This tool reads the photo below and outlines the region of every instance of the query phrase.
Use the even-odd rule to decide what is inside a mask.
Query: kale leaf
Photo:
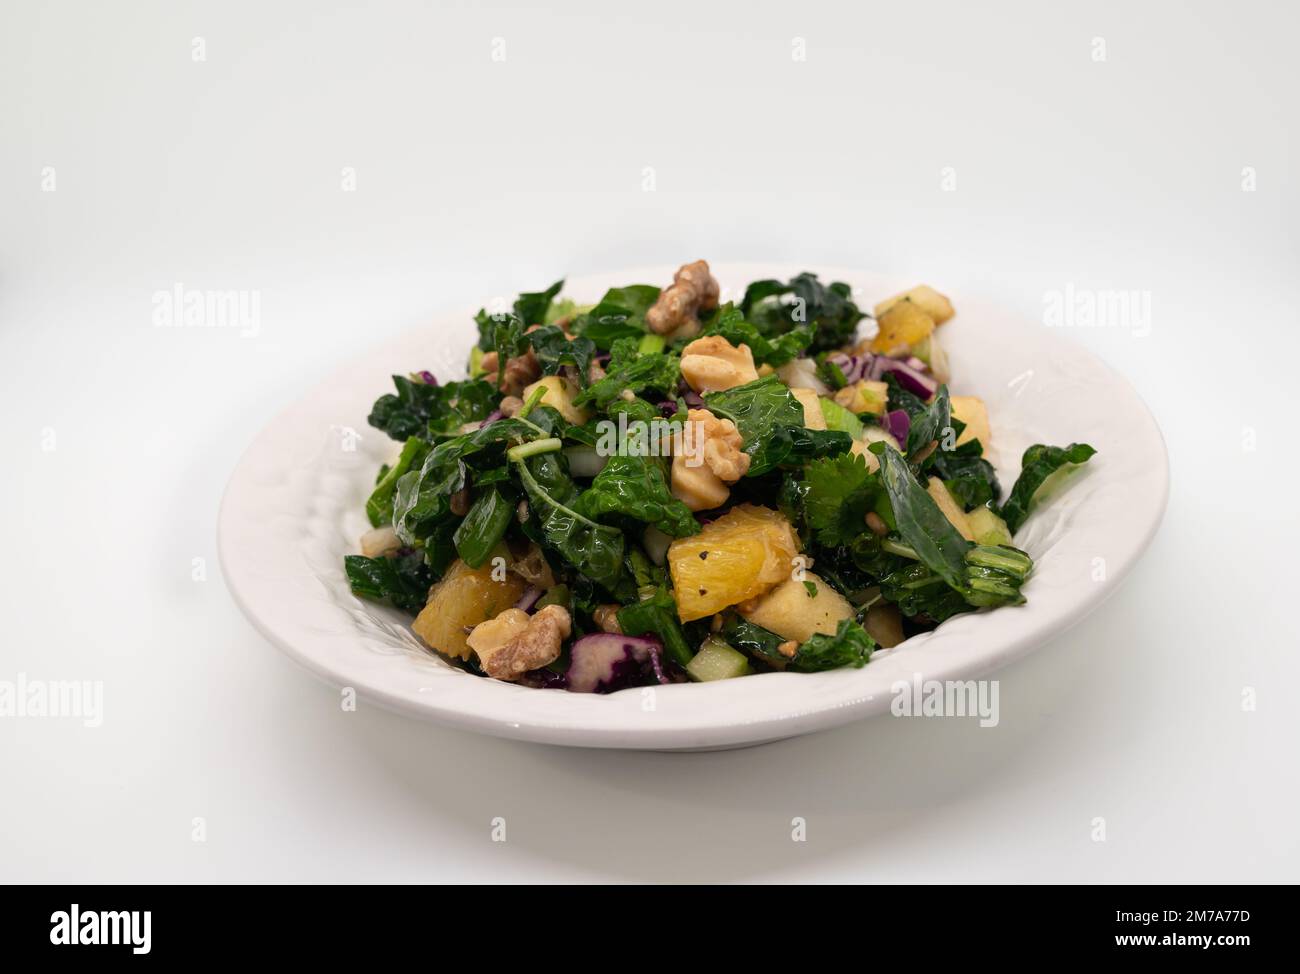
[[[723,391],[706,394],[703,398],[711,411],[734,422],[742,437],[745,452],[752,457],[747,477],[758,477],[780,465],[801,463],[816,457],[843,453],[851,449],[852,439],[847,433],[826,430],[818,431],[805,429],[803,408],[777,376],[772,375]]]
[[[666,588],[661,587],[650,597],[625,606],[618,611],[617,616],[622,633],[630,636],[649,635],[657,636],[663,644],[670,658],[683,667],[690,663],[694,655],[686,638],[678,618],[677,606],[672,595]]]
[[[795,358],[810,345],[814,338],[815,326],[799,325],[784,333],[771,338],[765,337],[752,323],[745,320],[743,313],[730,302],[720,308],[715,316],[701,330],[700,336],[720,335],[734,346],[747,345],[751,350],[755,363],[759,365],[767,364],[777,368]]]
[[[352,592],[358,596],[378,601],[387,601],[399,609],[416,612],[425,605],[434,574],[419,551],[410,551],[392,557],[370,558],[359,555],[348,555],[344,557],[345,570]]]
[[[515,462],[516,470],[529,500],[529,522],[536,518],[541,538],[579,572],[611,591],[617,587],[623,572],[624,536],[618,528],[602,525],[573,509],[580,493],[562,464],[561,453],[545,453]]]
[[[912,416],[906,446],[906,455],[910,461],[933,442],[939,442],[939,448],[929,453],[928,461],[941,449],[946,437],[952,436],[951,403],[947,385],[940,385],[931,402],[923,407],[920,412]]]
[[[608,514],[621,515],[652,524],[669,536],[682,537],[698,533],[699,527],[690,510],[683,502],[672,496],[661,463],[657,458],[638,455],[615,455],[610,457],[589,488],[581,494],[573,509],[594,520]]]
[[[594,307],[577,317],[572,325],[574,333],[589,338],[600,349],[609,350],[618,339],[629,337],[638,338],[646,333],[645,314],[654,304],[660,293],[660,288],[649,285],[631,285],[626,287],[610,289]]]
[[[971,545],[966,554],[962,585],[956,588],[950,586],[927,565],[917,561],[897,569],[881,579],[881,592],[887,600],[895,602],[903,613],[909,617],[922,616],[936,623],[972,608],[1020,604],[1025,602],[1020,590],[1032,569],[1032,561],[1026,553],[1010,546]]]
[[[816,633],[798,647],[792,657],[781,653],[778,647],[786,642],[785,638],[738,616],[730,616],[724,623],[722,635],[730,644],[769,665],[797,672],[816,672],[850,666],[858,668],[867,663],[876,644],[860,625],[850,619],[841,620],[834,636]]]
[[[1050,475],[1069,464],[1081,464],[1086,462],[1097,452],[1091,445],[1075,443],[1063,448],[1038,444],[1029,447],[1023,455],[1021,471],[1006,502],[1002,505],[1000,513],[1013,536],[1027,519],[1033,506],[1034,496]]]
[[[563,288],[564,280],[560,279],[543,292],[521,293],[514,303],[513,308],[515,314],[526,326],[546,323],[548,313],[553,301]]]
[[[888,387],[887,396],[887,408],[890,412],[902,408],[908,415],[912,423],[926,410],[927,402],[915,394],[901,386],[895,373],[887,372],[883,380]]]
[[[527,338],[535,353],[544,375],[556,375],[567,365],[577,370],[579,383],[584,386],[589,382],[589,365],[596,352],[595,345],[588,337],[578,337],[570,340],[557,325],[546,325],[527,334]]]
[[[908,562],[881,578],[881,591],[885,599],[896,604],[901,612],[910,618],[921,617],[939,624],[954,615],[973,610],[962,593],[951,587],[941,577],[919,562]]]
[[[836,633],[832,636],[821,633],[815,633],[799,647],[787,668],[803,672],[813,672],[847,667],[860,668],[868,662],[876,644],[861,626],[852,619],[842,619],[838,625]]]
[[[385,432],[390,438],[403,442],[414,436],[433,438],[455,434],[463,424],[482,420],[496,408],[499,396],[489,383],[481,380],[469,380],[433,386],[404,376],[392,376],[397,393],[381,396],[374,404],[367,421],[370,425]]]
[[[371,525],[377,527],[391,522],[394,496],[398,479],[406,473],[422,464],[431,447],[430,443],[418,437],[411,437],[406,441],[398,458],[392,466],[385,468],[366,503],[365,509]]]
[[[591,403],[603,410],[620,397],[626,388],[636,395],[650,388],[666,395],[676,387],[679,375],[679,360],[677,356],[659,352],[639,353],[637,340],[633,338],[621,338],[614,342],[610,359],[606,367],[606,376],[579,393],[574,400],[576,406]]]
[[[515,504],[496,487],[491,487],[480,494],[454,532],[454,543],[459,556],[470,568],[478,568],[485,562],[492,551],[505,535],[515,512]]]
[[[937,450],[930,473],[941,478],[958,504],[967,512],[999,498],[1001,492],[995,469],[982,455],[983,448],[979,440],[971,440],[950,451]],[[961,425],[955,418],[952,423],[955,428]]]
[[[953,588],[961,590],[965,584],[966,551],[971,545],[948,520],[925,489],[921,487],[904,458],[886,442],[876,442],[870,448],[880,458],[880,478],[887,493],[898,532],[916,554],[921,562]]]
[[[419,470],[411,469],[397,479],[393,503],[392,524],[403,544],[416,544],[429,535],[439,523],[451,517],[450,497],[466,485],[469,478],[468,460],[487,467],[499,466],[504,446],[512,439],[529,439],[537,432],[529,423],[516,419],[500,419],[475,431],[443,442],[429,452]]]
[[[762,334],[769,336],[783,334],[802,324],[813,324],[816,329],[810,348],[813,353],[838,348],[849,342],[855,334],[857,324],[864,315],[852,300],[850,286],[841,282],[823,285],[814,274],[804,272],[784,284],[773,279],[750,283],[739,307],[747,320],[753,323]]]

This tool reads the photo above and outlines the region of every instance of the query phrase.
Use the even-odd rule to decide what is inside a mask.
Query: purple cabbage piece
[[[426,385],[433,386],[438,386],[439,384],[433,373],[427,370],[422,370],[417,373],[420,378]]]
[[[488,414],[481,422],[480,428],[485,427],[502,418],[504,415],[500,409],[497,409]]]
[[[932,377],[913,367],[903,360],[881,356],[876,356],[870,368],[871,377],[874,381],[882,379],[886,373],[892,373],[903,388],[927,400],[937,391],[938,384]],[[919,359],[915,361],[922,365]]]
[[[666,418],[672,418],[676,413],[678,408],[676,400],[668,400],[666,399],[659,402],[657,406],[662,416]]]
[[[858,355],[851,355],[841,352],[837,352],[827,356],[827,361],[837,366],[844,376],[847,383],[852,384],[867,378],[876,357],[869,353]]]
[[[910,417],[906,411],[901,409],[897,409],[885,413],[881,418],[883,428],[901,444],[905,446],[910,429]]]
[[[662,683],[671,682],[664,669],[662,658],[663,648],[658,638],[642,636],[629,636],[613,633],[599,633],[581,637],[572,646],[566,686],[571,692],[605,693],[653,682]]]

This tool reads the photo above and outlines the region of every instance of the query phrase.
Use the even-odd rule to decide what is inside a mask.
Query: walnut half
[[[530,617],[520,609],[507,609],[491,621],[479,624],[470,635],[468,643],[478,656],[480,664],[489,676],[506,681],[515,681],[525,673],[548,665],[559,657],[563,641],[570,635],[572,622],[568,610],[558,605],[547,605]]]
[[[681,374],[691,388],[698,393],[722,391],[755,381],[759,378],[749,346],[743,343],[735,347],[725,338],[719,335],[710,335],[692,341],[682,349]]]
[[[711,274],[707,261],[698,260],[681,266],[675,274],[673,284],[661,292],[656,302],[646,314],[646,323],[653,333],[675,337],[693,337],[699,330],[698,312],[711,310],[717,307],[721,288]]]
[[[709,510],[720,506],[729,498],[729,485],[743,477],[749,470],[751,457],[742,450],[743,440],[734,423],[728,419],[720,419],[707,409],[690,409],[688,413],[688,421],[673,458],[671,493],[693,511]]]

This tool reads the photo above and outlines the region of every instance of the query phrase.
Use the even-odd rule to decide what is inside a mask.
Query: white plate
[[[879,651],[865,668],[809,674],[774,673],[709,684],[684,684],[598,696],[529,689],[469,675],[429,653],[410,632],[406,615],[354,598],[341,567],[367,526],[362,508],[380,464],[395,455],[397,445],[365,423],[372,401],[391,387],[390,376],[428,368],[442,380],[460,378],[475,335],[471,309],[436,316],[428,327],[394,340],[355,361],[269,424],[242,457],[225,492],[219,519],[219,550],[226,582],[240,608],[269,640],[323,679],[401,712],[499,736],[564,745],[675,750],[730,747],[776,740],[837,725],[888,710],[896,681],[975,678],[988,673],[1081,619],[1115,589],[1150,542],[1166,509],[1168,458],[1158,426],[1134,390],[1109,368],[1050,329],[1021,322],[955,293],[957,316],[940,331],[954,371],[953,392],[984,397],[992,419],[995,462],[1005,490],[1015,478],[1022,450],[1031,443],[1089,442],[1099,451],[1062,494],[1029,520],[1015,540],[1036,560],[1025,606],[960,616],[889,651]],[[674,268],[660,266],[570,280],[564,293],[593,302],[611,285],[669,282]],[[853,271],[813,268],[826,280],[848,281],[863,308],[912,284]],[[809,268],[719,264],[713,270],[730,297],[738,297],[750,280],[787,277]]]

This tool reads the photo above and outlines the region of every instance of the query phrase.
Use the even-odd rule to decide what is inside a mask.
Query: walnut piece
[[[687,426],[673,459],[671,493],[693,511],[707,510],[721,506],[729,496],[729,483],[733,483],[748,473],[751,457],[742,451],[743,439],[731,420],[718,418],[707,409],[690,409],[688,413]]]
[[[507,609],[492,620],[475,627],[468,640],[469,645],[478,655],[480,664],[490,677],[512,682],[527,672],[548,665],[559,657],[563,641],[570,635],[572,622],[568,610],[558,605],[547,605],[530,617],[520,609]],[[493,626],[479,639],[479,632],[486,626]]]
[[[743,451],[743,440],[733,421],[729,419],[720,419],[707,409],[690,409],[688,413],[688,422],[695,423],[696,441],[698,445],[702,436],[702,457],[705,464],[722,481],[733,483],[745,475],[749,469],[751,457]]]
[[[661,292],[655,304],[646,314],[647,326],[656,334],[678,337],[691,337],[699,331],[698,312],[716,309],[720,294],[718,282],[712,278],[707,261],[699,260],[681,266],[675,274],[673,284]]]
[[[621,626],[617,618],[617,614],[621,606],[617,604],[603,604],[596,607],[592,614],[596,624],[604,633],[622,634]]]
[[[755,367],[751,349],[744,342],[737,347],[718,334],[697,339],[683,348],[681,362],[681,374],[691,388],[698,393],[721,391],[757,380],[758,374]]]

